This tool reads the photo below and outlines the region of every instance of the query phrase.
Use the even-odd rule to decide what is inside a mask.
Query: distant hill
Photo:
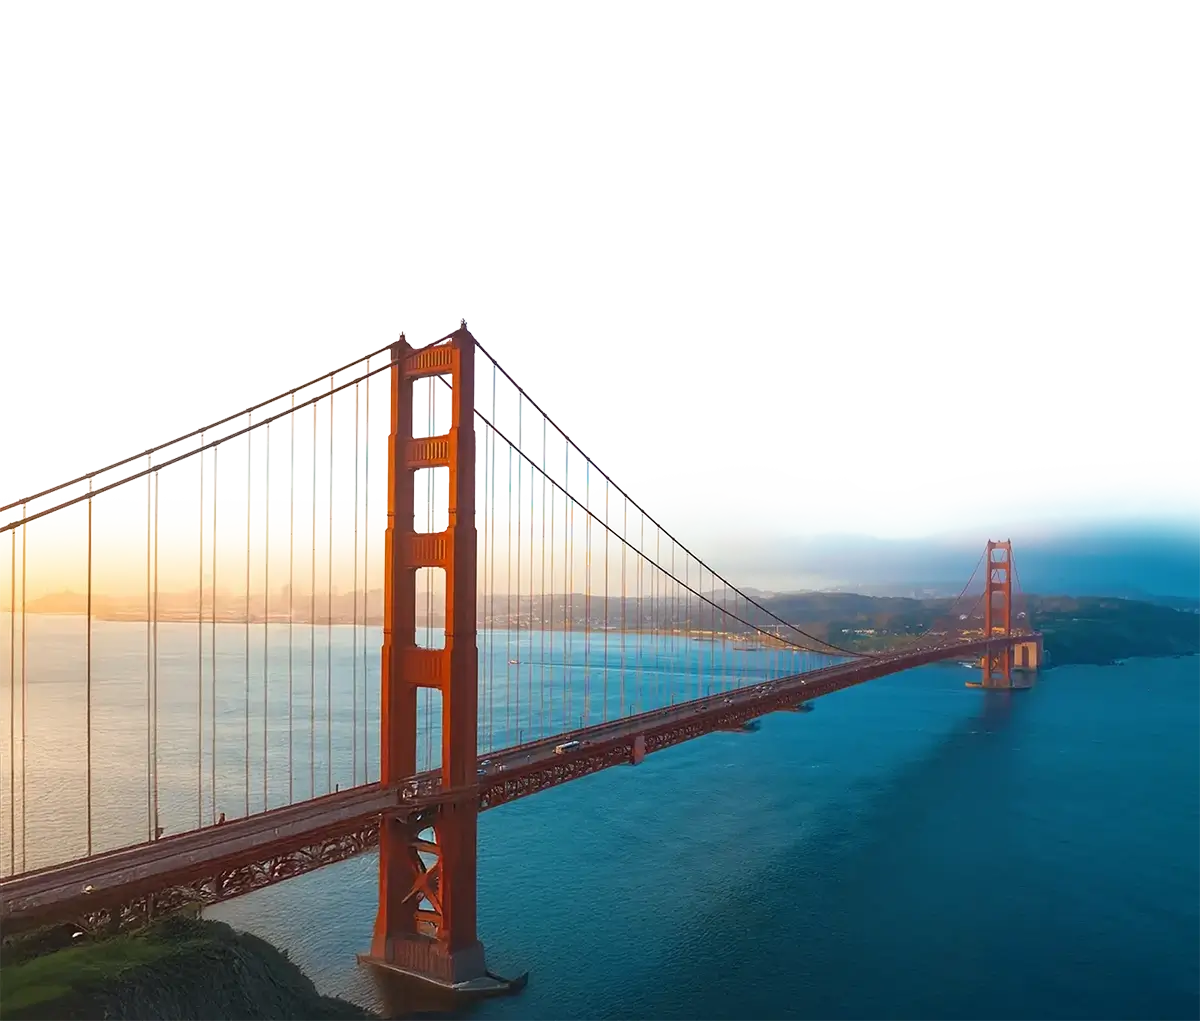
[[[1023,599],[1030,625],[1043,633],[1048,665],[1085,664],[1107,664],[1128,658],[1200,654],[1200,617],[1194,605],[1179,609],[1152,602],[1114,597],[1032,596]],[[778,597],[773,607],[785,618],[813,634],[852,650],[869,651],[902,643],[906,637],[921,632],[952,604],[949,599],[922,600],[828,593]],[[855,634],[869,629],[874,635]]]
[[[1043,631],[1048,665],[1105,664],[1132,657],[1192,655],[1200,652],[1200,603],[1185,597],[1160,597],[1154,601],[1105,596],[1024,595],[1017,600],[1014,610],[1027,613],[1027,617],[1013,623]],[[851,651],[871,652],[901,646],[943,623],[960,590],[950,595],[873,595],[856,592],[820,591],[779,593],[762,602],[763,609],[741,605],[737,612],[748,624],[772,631],[778,630],[773,614],[818,639]],[[708,627],[703,611],[659,608],[656,617],[665,626]]]
[[[501,597],[479,607],[482,626],[520,629],[561,628],[567,616],[575,629],[684,630],[750,634],[757,628],[789,637],[779,624],[780,618],[818,640],[852,651],[870,652],[902,645],[943,623],[954,599],[928,591],[914,595],[874,595],[855,592],[817,591],[768,594],[759,590],[752,595],[760,607],[719,592],[709,597],[742,620],[742,624],[694,598],[659,601],[558,595]],[[1200,601],[1182,596],[1133,599],[1114,596],[1028,595],[1018,600],[1017,608],[1028,612],[1027,622],[1045,634],[1045,649],[1051,666],[1072,663],[1108,663],[1132,657],[1190,655],[1200,652]],[[29,600],[29,613],[82,614],[87,610],[85,594],[62,592]],[[94,620],[144,620],[144,604],[95,596],[91,605]],[[195,620],[196,603],[174,599],[160,607],[160,619]],[[334,600],[333,623],[351,623],[354,610],[343,595]],[[244,620],[242,605],[222,605],[219,619],[228,622]],[[295,607],[295,621],[307,621],[308,603]],[[318,601],[316,622],[324,623],[326,609]],[[429,624],[441,627],[442,617],[436,612]],[[262,621],[257,610],[251,619]],[[426,623],[419,613],[418,627]]]
[[[1200,599],[1180,596],[1158,595],[1149,594],[1138,590],[1130,590],[1126,592],[1114,593],[1117,597],[1152,603],[1163,606],[1195,613],[1200,611]]]
[[[1029,602],[1033,623],[1044,635],[1044,644],[1052,664],[1081,663],[1103,664],[1138,656],[1196,655],[1200,650],[1200,618],[1194,608],[1183,610],[1145,601],[1106,597],[1033,597]]]
[[[710,591],[705,591],[704,594],[715,601],[719,602],[724,598],[732,600],[736,593],[758,601],[768,601],[776,598],[779,593],[750,587],[746,587],[739,590],[724,588],[717,588]],[[791,594],[812,591],[807,589],[801,589]]]

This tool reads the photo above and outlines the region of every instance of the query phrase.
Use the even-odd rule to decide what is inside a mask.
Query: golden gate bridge
[[[1024,615],[1011,542],[989,542],[959,595],[886,651],[867,653],[839,646],[783,619],[702,560],[601,470],[467,330],[460,329],[421,349],[400,341],[206,427],[0,507],[0,554],[8,553],[7,627],[0,630],[8,683],[0,739],[0,921],[6,931],[69,920],[91,931],[120,929],[187,905],[216,903],[376,848],[381,862],[378,916],[365,960],[458,990],[495,987],[476,928],[477,817],[480,812],[712,732],[742,728],[760,717],[881,676],[948,659],[977,663],[981,688],[1019,688],[1041,659],[1041,639]]]

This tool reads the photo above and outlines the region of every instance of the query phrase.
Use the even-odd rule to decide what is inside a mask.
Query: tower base
[[[509,981],[486,970],[484,948],[479,942],[452,952],[436,940],[422,935],[387,939],[384,957],[375,953],[357,955],[358,962],[400,977],[430,986],[458,997],[479,998],[514,994],[524,987],[528,979],[528,972]]]
[[[1035,675],[1031,673],[1025,676],[1021,676],[1014,672],[1010,683],[987,683],[979,681],[967,681],[964,686],[971,688],[989,690],[1025,690],[1034,687]]]

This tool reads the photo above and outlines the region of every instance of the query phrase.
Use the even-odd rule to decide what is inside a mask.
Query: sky
[[[901,472],[828,472],[801,466],[707,466],[676,474],[646,475],[628,485],[632,494],[674,525],[685,545],[708,550],[715,566],[762,589],[831,588],[850,589],[865,583],[902,591],[928,584],[964,584],[988,539],[1012,539],[1014,556],[1024,590],[1042,593],[1200,596],[1200,457],[1093,458],[1082,464],[1009,464],[974,470]]]
[[[361,3],[333,18],[319,7],[210,3],[199,15],[156,3],[64,4],[48,1],[6,11],[0,66],[4,143],[21,157],[0,165],[0,495],[43,484],[180,429],[362,349],[398,324],[451,324],[459,311],[483,320],[1012,320],[1194,323],[1200,263],[1200,135],[1189,131],[1198,7],[1185,2],[1145,7],[1012,0],[1001,11],[944,0],[892,5],[762,4],[731,17],[697,5],[475,5],[467,18],[453,6]],[[1030,587],[1196,593],[1196,458],[904,473],[718,466],[642,476],[631,492],[735,580],[764,589],[960,578],[990,535],[1013,536],[1023,579]]]
[[[1074,464],[706,464],[669,472],[645,472],[624,486],[670,532],[736,585],[773,591],[824,588],[906,591],[965,583],[987,539],[1012,539],[1022,585],[1028,590],[1095,594],[1200,595],[1200,457],[1096,457]],[[84,467],[71,451],[90,451],[89,462],[195,424],[208,394],[221,395],[211,413],[240,404],[233,395],[255,396],[346,357],[386,332],[379,324],[174,326],[169,324],[41,326],[4,328],[6,365],[32,362],[28,352],[52,346],[89,370],[66,378],[67,399],[48,416],[35,391],[14,391],[4,408],[7,435],[34,421],[43,439],[4,463],[7,492],[49,480],[43,464],[55,464],[53,479]],[[138,500],[117,499],[97,510],[97,528],[107,529],[108,547],[97,561],[96,577],[113,589],[137,590],[144,576],[144,512]],[[81,511],[58,531],[42,527],[37,548],[43,587],[80,589],[85,535]],[[179,556],[179,569],[164,570],[163,587],[191,588],[196,544],[194,478],[172,476],[179,509],[167,511],[166,536]],[[243,534],[245,512],[223,503],[221,534]],[[119,403],[107,397],[106,373],[125,390]],[[230,352],[237,347],[254,355],[229,371]],[[277,502],[272,523],[278,537],[286,521]],[[370,472],[374,488],[380,485],[378,450]],[[231,561],[222,564],[221,578],[237,576]],[[8,552],[0,542],[0,573],[8,567]],[[307,444],[306,424],[298,432],[301,452]],[[383,527],[377,506],[372,535]]]

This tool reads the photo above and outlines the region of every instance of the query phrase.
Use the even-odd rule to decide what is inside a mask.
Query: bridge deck
[[[647,754],[698,736],[736,726],[775,711],[885,675],[945,659],[982,654],[990,642],[978,639],[885,657],[851,661],[569,732],[493,754],[477,787],[464,790],[442,790],[438,771],[425,772],[392,787],[370,784],[233,821],[33,871],[0,881],[0,917],[6,929],[124,909],[139,899],[145,912],[190,901],[217,902],[369,850],[377,842],[379,816],[393,811],[408,816],[443,802],[477,796],[480,809],[487,809],[632,759],[639,737]],[[1013,644],[1029,638],[1015,635],[989,644]],[[559,755],[556,746],[578,740],[579,746]]]

